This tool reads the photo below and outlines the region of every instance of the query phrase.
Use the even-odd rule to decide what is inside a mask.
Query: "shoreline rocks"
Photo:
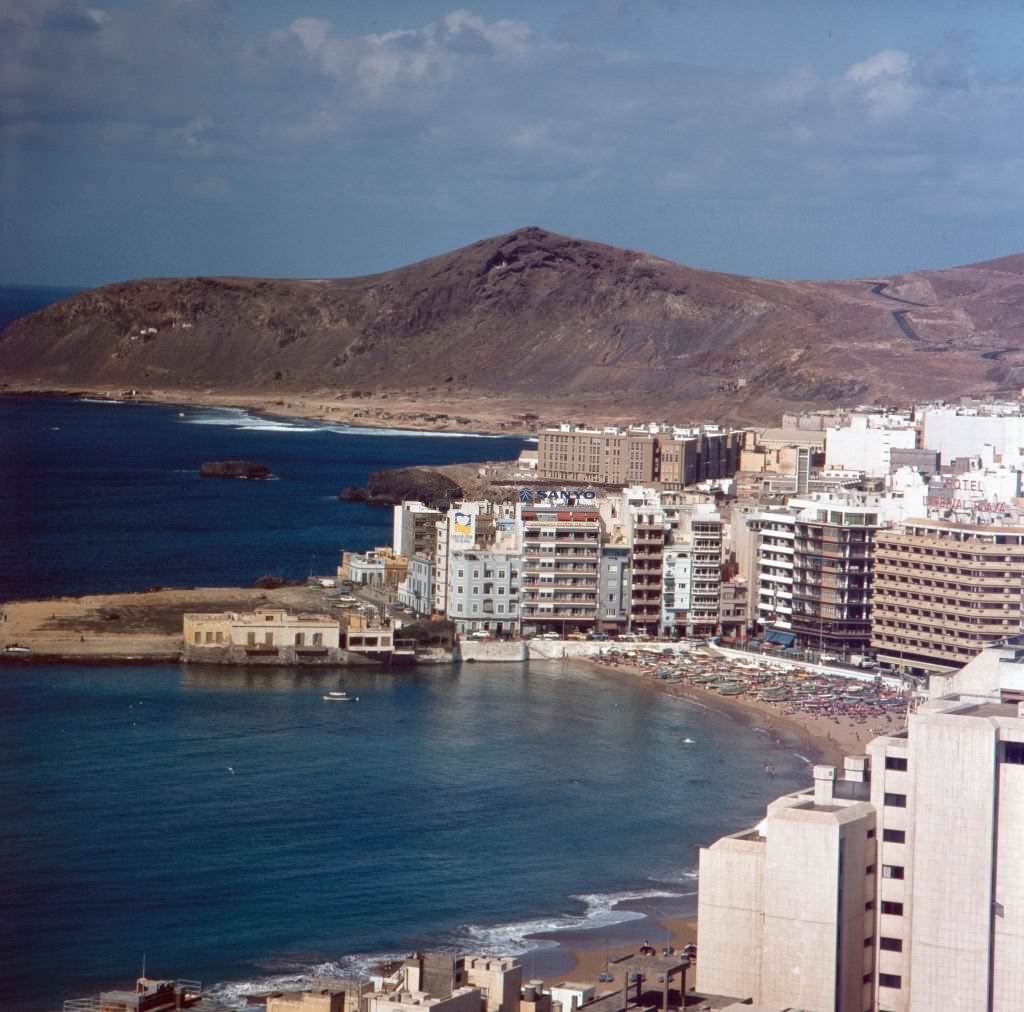
[[[443,473],[428,467],[408,467],[382,470],[369,474],[367,487],[347,486],[337,495],[341,501],[362,501],[374,505],[398,505],[404,500],[418,500],[431,507],[447,509],[455,501],[463,497],[465,492],[461,485]]]

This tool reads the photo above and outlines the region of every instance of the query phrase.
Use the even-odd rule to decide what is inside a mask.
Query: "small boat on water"
[[[330,691],[322,696],[323,701],[344,702],[351,702],[355,703],[359,702],[359,697],[355,696],[350,696],[346,691]]]

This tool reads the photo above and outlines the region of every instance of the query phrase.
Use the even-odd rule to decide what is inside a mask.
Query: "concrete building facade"
[[[394,506],[392,549],[396,554],[410,560],[416,553],[433,557],[436,549],[436,522],[442,518],[441,511],[433,509],[418,501],[406,501]]]
[[[700,956],[697,967],[697,991],[753,1000],[755,1004],[832,1012],[861,1012],[872,1007],[875,812],[868,799],[864,757],[855,757],[837,782],[835,767],[816,766],[814,790],[786,796],[769,805],[766,818],[756,827],[725,837],[700,852],[698,916]]]
[[[986,644],[1021,631],[1024,620],[1024,528],[952,523],[948,521],[913,519],[898,528],[877,532],[872,593],[871,646],[881,664],[894,670],[920,676],[953,671],[970,661]]]
[[[523,555],[521,594],[521,619],[523,631],[529,633],[555,632],[562,635],[574,632],[589,632],[595,628],[598,616],[602,521],[596,508],[583,506],[552,507],[535,507],[522,509]]]
[[[324,663],[339,661],[340,627],[338,620],[328,615],[308,614],[293,615],[282,609],[259,609],[250,613],[186,613],[183,617],[184,657],[186,661],[245,663]]]
[[[522,554],[483,550],[463,550],[452,553],[451,582],[448,598],[448,618],[455,623],[456,632],[463,635],[480,630],[499,634],[511,634],[519,630],[519,597]]]

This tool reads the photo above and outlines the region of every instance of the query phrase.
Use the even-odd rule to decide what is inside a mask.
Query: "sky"
[[[695,267],[774,278],[864,277],[963,264],[1024,251],[1024,3],[965,0],[564,0],[476,1],[463,7],[433,0],[0,0],[0,283],[91,286],[135,277],[217,274],[295,277],[353,276],[386,270],[526,225],[653,253]]]

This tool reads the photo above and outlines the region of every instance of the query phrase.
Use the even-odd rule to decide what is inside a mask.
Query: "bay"
[[[130,981],[144,954],[150,972],[219,982],[226,998],[327,971],[365,970],[368,958],[428,945],[522,953],[530,931],[582,925],[609,926],[625,916],[613,904],[627,896],[692,894],[698,846],[762,816],[765,798],[800,783],[806,768],[798,758],[720,714],[580,664],[552,663],[415,669],[396,675],[365,671],[320,673],[193,667],[9,667],[0,669],[0,803],[6,816],[0,859],[7,885],[0,895],[0,979],[5,980],[5,1008],[22,1012],[59,1007],[59,999]],[[361,697],[358,706],[324,704],[321,693],[341,686]],[[762,771],[768,761],[779,769],[772,781]]]

